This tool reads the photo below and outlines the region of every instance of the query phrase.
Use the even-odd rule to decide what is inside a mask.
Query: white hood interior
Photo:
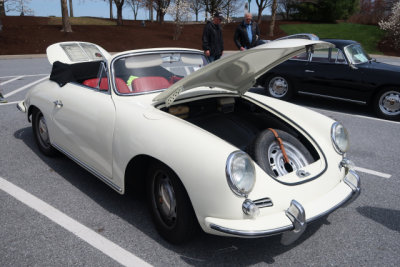
[[[321,41],[298,39],[289,39],[287,40],[273,41],[245,51],[238,52],[209,64],[172,85],[166,90],[155,97],[153,101],[165,102],[166,106],[170,106],[181,92],[202,86],[217,87],[228,90],[235,91],[239,94],[243,94],[255,84],[256,79],[270,69],[294,56],[302,53],[309,49],[319,49],[333,47],[333,44]]]

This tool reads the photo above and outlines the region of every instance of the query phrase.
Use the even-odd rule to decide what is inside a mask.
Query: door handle
[[[310,73],[314,73],[316,71],[310,70],[305,70],[305,72]]]
[[[63,107],[63,104],[61,100],[57,100],[53,102],[56,107],[59,108]]]

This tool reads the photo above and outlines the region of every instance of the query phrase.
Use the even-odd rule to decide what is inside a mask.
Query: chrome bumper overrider
[[[20,102],[16,104],[16,105],[19,111],[20,110],[22,112],[26,113],[26,109],[25,105],[23,101]]]
[[[281,241],[282,245],[289,245],[298,239],[305,230],[308,222],[309,223],[327,215],[339,208],[353,202],[359,195],[361,191],[361,185],[359,176],[355,171],[349,170],[344,180],[344,181],[352,190],[350,194],[338,204],[322,213],[321,213],[316,216],[306,219],[305,210],[301,204],[297,200],[292,200],[290,206],[285,212],[286,215],[292,223],[292,225],[284,226],[279,228],[259,231],[252,231],[231,229],[211,223],[209,228],[223,233],[240,237],[253,238],[270,236],[283,233]]]

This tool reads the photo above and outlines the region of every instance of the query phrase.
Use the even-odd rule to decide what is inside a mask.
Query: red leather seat
[[[117,77],[116,79],[116,83],[117,89],[120,93],[131,93],[131,91],[127,85],[122,79]],[[95,79],[89,79],[84,81],[83,84],[90,87],[96,88],[98,84],[98,78],[93,78]],[[107,91],[108,89],[108,83],[107,78],[101,78],[100,87],[99,89],[102,90]]]
[[[133,80],[132,84],[133,92],[145,92],[168,88],[171,84],[166,78],[158,76],[149,76],[145,77],[140,77]]]

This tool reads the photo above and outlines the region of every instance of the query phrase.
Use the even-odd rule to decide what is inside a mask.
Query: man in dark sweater
[[[204,28],[202,38],[202,47],[206,56],[210,62],[217,60],[221,57],[224,49],[222,31],[220,25],[223,18],[222,14],[220,12],[216,12],[213,17],[213,20],[207,22]]]
[[[244,19],[238,26],[235,32],[234,39],[234,41],[239,50],[244,51],[242,50],[249,49],[256,46],[260,36],[260,31],[257,23],[252,20],[252,14],[250,13],[246,13],[244,17]]]

